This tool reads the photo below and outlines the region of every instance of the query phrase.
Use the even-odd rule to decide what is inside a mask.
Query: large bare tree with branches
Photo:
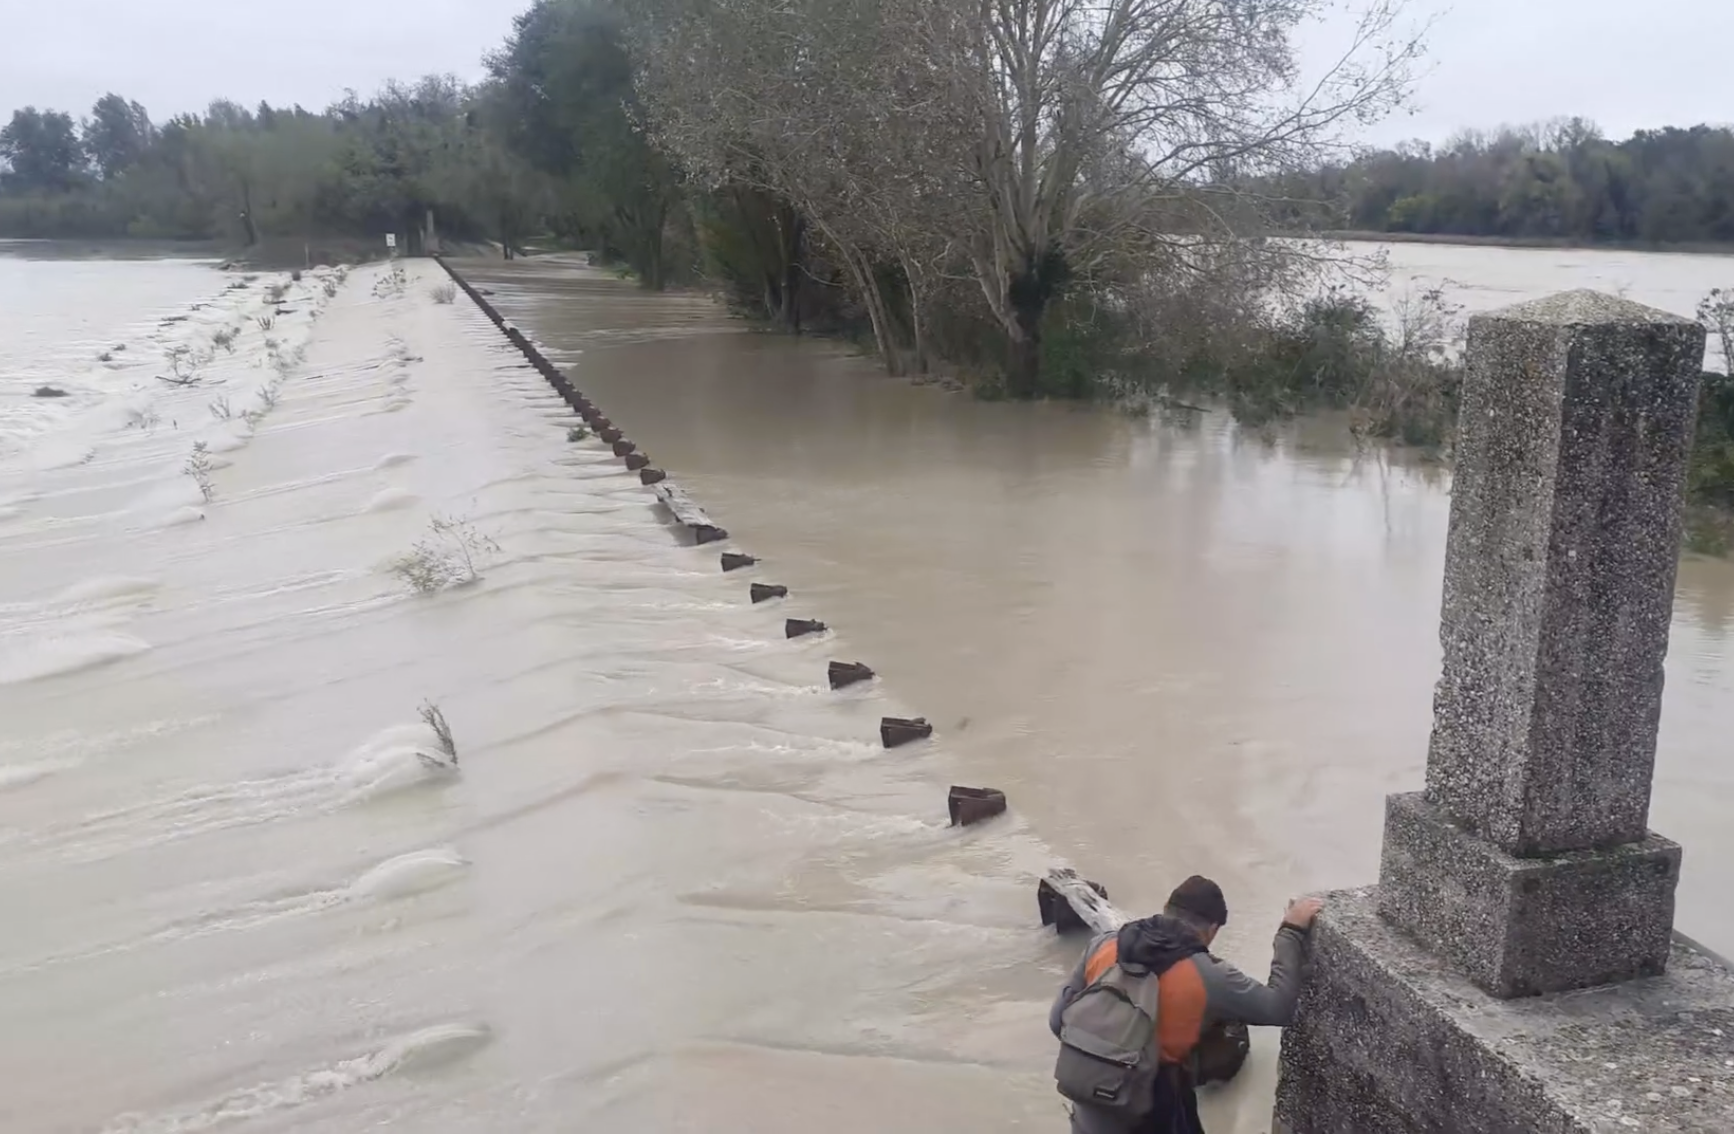
[[[966,107],[981,129],[971,156],[983,205],[970,254],[979,284],[1010,342],[1010,389],[1023,394],[1035,392],[1043,314],[1068,280],[1144,257],[1183,265],[1200,244],[1236,234],[1249,218],[1251,176],[1313,163],[1346,140],[1350,127],[1383,117],[1408,94],[1421,39],[1402,27],[1402,0],[1376,0],[1362,13],[1339,54],[1311,75],[1304,73],[1293,49],[1296,30],[1325,12],[1325,0],[909,0],[914,40],[932,68],[948,76],[951,102]]]
[[[883,166],[864,148],[883,126],[884,106],[874,106],[871,95],[884,82],[872,56],[890,34],[878,23],[878,5],[847,0],[648,0],[636,9],[634,45],[645,99],[660,143],[679,157],[690,173],[714,185],[733,183],[767,191],[791,202],[845,272],[869,316],[882,355],[893,374],[902,369],[890,312],[875,269],[880,258],[890,255],[874,203],[884,191]]]
[[[1308,73],[1296,59],[1295,33],[1324,12],[1330,0],[645,0],[637,26],[642,82],[665,141],[691,167],[781,193],[806,215],[849,271],[893,371],[897,353],[875,265],[894,265],[906,283],[917,363],[923,358],[924,300],[947,275],[971,276],[1006,338],[1009,392],[1025,396],[1038,391],[1042,327],[1052,302],[1070,285],[1197,269],[1222,260],[1218,245],[1256,229],[1258,176],[1316,162],[1344,143],[1352,127],[1387,114],[1407,96],[1421,41],[1402,26],[1404,0],[1371,0],[1334,58]]]

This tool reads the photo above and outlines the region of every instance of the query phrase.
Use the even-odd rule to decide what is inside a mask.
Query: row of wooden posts
[[[692,532],[697,545],[725,541],[730,535],[680,488],[667,480],[666,470],[653,466],[650,459],[525,336],[443,258],[437,259],[453,281],[524,355],[527,360],[612,451],[652,491],[678,522]],[[953,826],[965,826],[1002,814],[1008,805],[1004,793],[995,789],[952,786],[948,794],[948,812]],[[890,749],[933,736],[933,725],[924,718],[883,717],[879,726],[883,747]],[[835,691],[875,678],[874,670],[861,662],[830,661],[827,674],[830,687]],[[785,635],[790,639],[827,631],[827,624],[814,618],[786,618]],[[756,582],[749,586],[749,596],[753,604],[789,597],[787,586]],[[760,562],[755,557],[738,552],[721,553],[721,570],[728,572],[754,567]],[[1044,913],[1044,924],[1054,924]]]

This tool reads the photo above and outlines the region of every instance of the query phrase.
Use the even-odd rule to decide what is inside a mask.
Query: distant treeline
[[[768,328],[850,336],[891,372],[966,384],[985,397],[1110,397],[1155,407],[1219,397],[1244,419],[1268,419],[1319,407],[1345,408],[1365,434],[1447,445],[1455,416],[1454,312],[1443,294],[1425,295],[1389,324],[1343,283],[1344,267],[1269,234],[1302,226],[1478,236],[1734,242],[1734,136],[1720,129],[1664,130],[1610,143],[1583,122],[1459,139],[1437,151],[1418,144],[1341,163],[1343,123],[1374,121],[1406,102],[1420,56],[1400,0],[1371,0],[1342,67],[1321,84],[1295,84],[1299,30],[1331,0],[1117,0],[1107,7],[1065,0],[983,5],[979,0],[729,0],[531,0],[475,86],[436,76],[316,110],[223,102],[158,124],[138,102],[107,94],[84,116],[26,107],[0,127],[0,236],[175,238],[253,243],[399,232],[414,237],[431,210],[443,236],[584,248],[649,289],[698,281]],[[1734,454],[1710,480],[1734,485]]]
[[[352,97],[322,112],[217,101],[204,114],[186,114],[155,124],[144,107],[117,94],[104,95],[80,123],[63,111],[23,108],[0,131],[0,236],[224,240],[251,246],[265,236],[374,234],[420,228],[427,208],[438,206],[442,227],[468,233],[498,226],[500,210],[510,210],[515,167],[475,126],[471,93],[450,79],[429,78],[412,87],[393,85],[368,102]]]
[[[1641,131],[1622,141],[1611,141],[1581,118],[1493,133],[1465,132],[1437,149],[1421,141],[1367,154],[1349,163],[1274,179],[1277,195],[1287,202],[1286,219],[1297,227],[1334,227],[1379,232],[1595,242],[1734,243],[1734,131],[1709,125]]]

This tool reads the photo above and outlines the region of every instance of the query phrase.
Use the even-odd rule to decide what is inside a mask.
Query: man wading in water
[[[1196,1109],[1194,1056],[1202,1033],[1213,1025],[1232,1022],[1280,1027],[1290,1023],[1299,993],[1306,939],[1322,903],[1313,897],[1292,902],[1277,933],[1268,985],[1262,985],[1207,951],[1227,917],[1225,898],[1216,882],[1194,875],[1173,891],[1162,914],[1138,920],[1093,940],[1057,997],[1050,1012],[1050,1027],[1062,1043],[1055,1076],[1060,1092],[1073,1101],[1072,1134],[1203,1134]]]

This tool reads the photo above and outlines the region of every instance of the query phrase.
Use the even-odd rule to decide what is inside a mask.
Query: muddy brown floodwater
[[[1232,913],[1220,949],[1262,976],[1271,933],[1290,894],[1374,879],[1383,795],[1422,783],[1448,495],[1437,467],[1353,456],[1327,420],[1257,439],[1212,413],[1190,423],[1135,420],[1080,405],[992,405],[887,379],[837,345],[754,334],[701,297],[652,296],[565,259],[463,265],[735,538],[697,549],[673,536],[647,491],[597,439],[568,442],[571,411],[430,261],[285,275],[221,273],[201,262],[75,260],[30,247],[0,255],[0,1131],[10,1134],[344,1134],[386,1128],[420,1134],[1046,1132],[1063,1130],[1045,1009],[1076,948],[1037,926],[1034,880],[1056,862],[1076,865],[1139,913],[1195,870],[1223,881]],[[1731,952],[1734,766],[1726,754],[1734,569],[1693,559],[1681,574],[1652,819],[1686,847],[1679,925]],[[1583,261],[1426,254],[1432,273],[1480,273],[1478,300],[1578,285]],[[1205,1103],[1211,1134],[1265,1134],[1277,1040],[1265,1033],[1244,1076]],[[1593,278],[1676,307],[1692,288],[1677,258],[1599,258]],[[1013,813],[961,831],[945,825],[947,783],[1003,788]],[[884,751],[875,732],[881,715],[927,715],[935,741]],[[824,684],[827,660],[866,661],[883,680],[833,693]],[[716,552],[734,546],[764,558],[755,571],[722,574]],[[427,701],[449,720],[460,762],[417,715]],[[784,617],[823,618],[835,632],[785,640]],[[441,530],[473,533],[473,579]],[[787,600],[751,605],[750,581],[786,584]]]
[[[1450,479],[1436,466],[1353,455],[1335,422],[1310,422],[1262,439],[1211,413],[1189,423],[1138,420],[1083,406],[990,404],[890,379],[840,345],[754,333],[702,298],[650,296],[566,259],[462,266],[620,426],[697,495],[745,549],[765,559],[759,576],[791,587],[790,611],[836,626],[900,699],[938,725],[937,777],[1002,788],[1038,837],[1137,912],[1156,906],[1174,881],[1196,870],[1222,881],[1232,909],[1222,951],[1262,974],[1269,937],[1288,895],[1375,879],[1384,794],[1421,784],[1439,654],[1436,632]],[[1734,656],[1728,638],[1734,571],[1724,562],[1688,560],[1680,575],[1652,823],[1687,848],[1678,925],[1716,948],[1734,951],[1734,913],[1719,899],[1734,878],[1734,772],[1725,720],[1734,698]],[[1258,1036],[1249,1075],[1209,1102],[1212,1131],[1267,1130],[1276,1036]],[[1039,1080],[1047,1039],[1040,1013],[1024,1010],[998,1025],[1021,1033],[1005,1041]],[[1056,980],[1065,951],[1045,952]]]

